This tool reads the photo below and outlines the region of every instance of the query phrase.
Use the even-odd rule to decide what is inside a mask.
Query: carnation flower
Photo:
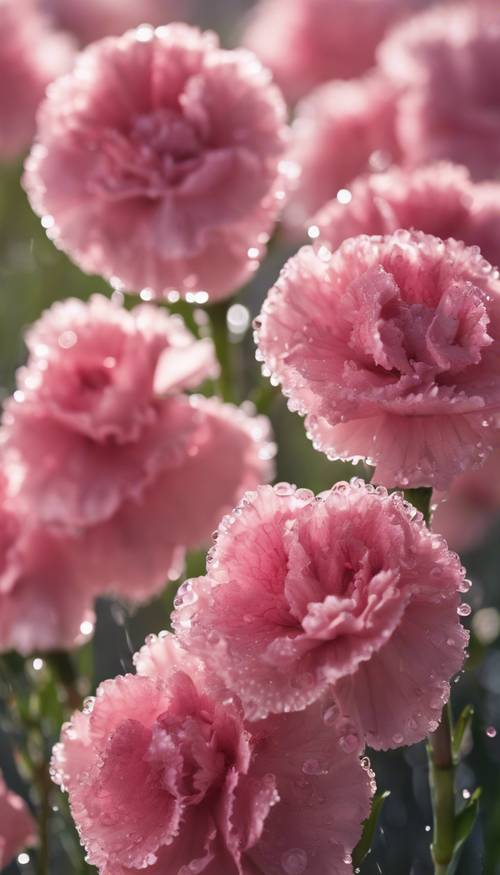
[[[219,298],[234,292],[257,268],[283,196],[279,169],[285,145],[285,106],[277,89],[270,84],[270,76],[250,52],[220,50],[216,36],[178,23],[154,30],[148,26],[94,44],[80,55],[73,73],[53,86],[39,115],[38,140],[27,163],[24,183],[35,212],[42,216],[50,237],[86,271],[103,274],[114,284],[159,297],[173,291],[186,295]]]
[[[480,469],[471,470],[466,472],[453,480],[448,491],[434,494],[433,499],[437,505],[432,518],[432,528],[444,536],[453,550],[464,551],[477,547],[492,529],[500,511],[500,450],[497,446]]]
[[[169,21],[184,19],[189,8],[190,0],[41,0],[42,5],[60,27],[75,34],[83,46],[105,36],[120,34],[147,21],[150,25],[164,25]]]
[[[406,85],[408,91],[399,106],[397,126],[406,161],[414,166],[441,158],[466,165],[476,179],[498,178],[500,170],[500,67],[498,60],[500,49],[500,16],[497,4],[462,4],[448,6],[443,4],[399,26],[380,47],[379,58],[382,68],[399,86]]]
[[[390,234],[399,229],[417,229],[444,239],[451,237],[479,247],[483,256],[494,265],[500,265],[500,183],[473,184],[466,168],[454,164],[438,163],[412,171],[394,168],[385,173],[364,176],[355,181],[345,204],[335,199],[325,206],[313,220],[313,236],[319,234],[319,241],[334,250],[347,238],[362,234],[379,235]]]
[[[304,95],[314,87],[330,79],[349,79],[363,74],[374,64],[376,47],[389,27],[405,14],[417,7],[415,0],[261,0],[252,13],[244,38],[245,43],[270,67],[278,83],[292,101]]]
[[[428,531],[421,516],[397,494],[390,495],[382,488],[375,489],[359,481],[338,484],[317,498],[307,490],[297,490],[287,484],[262,488],[246,496],[234,515],[223,520],[207,565],[207,575],[187,584],[173,617],[174,627],[186,647],[206,660],[209,666],[242,700],[248,717],[255,720],[271,712],[299,711],[332,689],[344,727],[344,745],[355,748],[362,738],[373,748],[388,748],[415,743],[437,727],[443,705],[449,695],[449,680],[462,666],[467,636],[458,619],[459,592],[468,589],[458,557],[448,551],[445,541]]]
[[[347,874],[352,871],[348,857],[360,834],[362,821],[369,811],[370,777],[360,764],[356,752],[344,750],[339,742],[340,728],[325,717],[330,706],[328,699],[302,714],[274,716],[256,725],[245,722],[239,701],[228,694],[196,658],[183,651],[171,635],[151,639],[136,657],[137,673],[105,682],[98,689],[97,698],[74,716],[53,753],[53,779],[68,791],[73,815],[91,863],[105,874],[191,872],[221,875],[228,872],[298,875]]]
[[[29,362],[18,374],[18,389],[6,407],[3,430],[4,456],[9,477],[11,504],[23,513],[56,531],[74,534],[83,544],[87,565],[99,591],[111,590],[138,601],[159,590],[169,574],[177,577],[184,550],[207,539],[220,518],[246,490],[268,478],[273,451],[266,418],[252,417],[227,404],[183,393],[217,372],[211,340],[196,341],[178,317],[171,317],[152,305],[140,305],[130,312],[97,294],[88,304],[72,299],[53,305],[28,334]]]
[[[0,771],[0,868],[3,869],[25,846],[35,842],[36,826],[27,806],[22,798],[8,789]]]
[[[29,517],[15,514],[6,503],[6,484],[2,474],[0,488],[0,651],[15,650],[25,655],[35,652],[71,648],[87,639],[93,628],[94,616],[92,606],[94,596],[93,583],[84,570],[84,553],[78,541],[70,537],[58,536],[37,525],[33,526]],[[0,835],[2,821],[0,816]]]
[[[74,47],[69,37],[51,30],[46,20],[36,9],[32,0],[0,0],[0,76],[2,84],[0,95],[0,161],[12,160],[29,147],[35,132],[35,117],[38,106],[44,95],[47,85],[55,78],[68,70],[72,62]]]
[[[302,235],[311,217],[327,202],[348,186],[355,177],[368,171],[381,171],[400,158],[400,152],[394,129],[397,89],[378,74],[371,74],[363,79],[350,82],[335,81],[321,86],[299,104],[293,126],[289,158],[291,167],[295,166],[300,173],[290,194],[285,213],[285,221],[289,227]]]
[[[446,242],[421,232],[400,231],[385,237],[362,237],[347,239],[333,255],[325,245],[316,251],[306,246],[289,261],[263,307],[256,336],[263,361],[289,397],[291,407],[305,414],[308,433],[317,448],[332,458],[353,459],[365,458],[375,469],[375,481],[388,486],[434,486],[445,489],[452,478],[468,468],[480,465],[491,450],[495,414],[500,404],[500,285],[497,272],[481,257],[479,250],[451,239]]]

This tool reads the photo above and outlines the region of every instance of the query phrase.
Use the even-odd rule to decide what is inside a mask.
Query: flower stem
[[[454,854],[455,842],[455,820],[456,816],[455,799],[455,771],[456,767],[452,751],[452,726],[451,707],[449,702],[444,708],[441,722],[437,730],[429,736],[428,747],[429,771],[434,821],[434,827],[432,849],[435,871],[435,875],[447,875]]]
[[[220,375],[218,383],[219,387],[219,394],[224,401],[235,401],[234,392],[232,369],[233,371],[232,352],[231,345],[229,339],[227,324],[227,314],[228,310],[231,305],[231,301],[220,301],[207,306],[206,311],[210,321],[212,337],[220,367]]]
[[[36,871],[37,875],[49,875],[49,861],[50,857],[49,848],[49,828],[51,807],[50,802],[51,792],[52,786],[48,768],[46,763],[41,763],[36,776],[36,780],[38,795],[38,844],[36,864]]]
[[[455,848],[456,805],[455,800],[455,778],[456,764],[453,752],[453,726],[451,702],[447,702],[443,709],[440,725],[428,738],[428,747],[429,776],[433,813],[433,839],[431,848],[434,865],[434,875],[448,875],[450,865],[453,859]],[[406,499],[422,513],[426,524],[430,526],[432,493],[432,488],[408,489],[404,494]]]

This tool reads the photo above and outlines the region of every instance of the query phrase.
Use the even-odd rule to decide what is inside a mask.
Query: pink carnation
[[[299,104],[292,130],[290,161],[301,171],[289,197],[284,219],[292,229],[303,234],[309,220],[322,206],[350,184],[355,177],[368,171],[384,169],[401,156],[394,129],[397,93],[394,87],[376,73],[362,79],[350,82],[333,82],[322,86]]]
[[[92,607],[94,592],[84,569],[84,555],[80,544],[73,538],[54,535],[39,526],[32,527],[30,519],[14,513],[8,506],[5,499],[6,485],[2,477],[0,486],[0,651],[15,650],[25,655],[40,651],[71,648],[83,642],[92,631],[94,617]]]
[[[257,338],[261,357],[290,399],[290,406],[306,415],[306,427],[316,447],[332,458],[355,459],[363,458],[376,467],[374,480],[387,486],[434,486],[445,489],[453,476],[480,464],[491,450],[494,415],[500,403],[500,285],[497,274],[476,249],[451,239],[445,242],[421,232],[399,231],[387,237],[362,237],[347,239],[333,255],[325,245],[316,251],[306,246],[289,261],[263,307]]]
[[[388,495],[382,487],[376,489],[359,481],[338,484],[318,497],[285,484],[262,488],[246,496],[236,514],[223,520],[207,566],[207,575],[187,584],[173,618],[178,635],[191,651],[200,655],[234,692],[241,696],[248,718],[256,719],[269,713],[301,710],[332,688],[343,720],[345,745],[355,747],[363,737],[373,748],[389,748],[418,741],[437,727],[443,703],[449,696],[449,679],[461,668],[467,637],[457,615],[459,592],[468,588],[458,557],[448,551],[445,541],[430,533],[419,514],[397,494]]]
[[[35,133],[35,117],[38,106],[44,95],[47,85],[56,77],[67,71],[71,65],[74,48],[69,38],[50,29],[46,20],[37,11],[32,0],[0,0],[0,78],[1,82],[0,97],[0,161],[12,160],[29,147]]]
[[[39,116],[38,141],[27,163],[24,183],[35,211],[41,215],[52,239],[86,271],[103,274],[114,283],[159,297],[174,290],[188,296],[201,291],[217,299],[235,291],[257,267],[282,200],[279,167],[285,145],[285,108],[281,96],[255,57],[246,51],[220,50],[216,36],[178,23],[155,30],[144,26],[119,38],[108,38],[90,47],[80,55],[73,73],[52,87]]]
[[[389,27],[405,14],[417,7],[417,0],[261,0],[253,11],[244,38],[245,42],[273,72],[278,83],[291,101],[303,96],[315,86],[332,79],[349,79],[363,74],[374,64],[376,47]]]
[[[498,62],[500,51],[500,16],[498,4],[463,3],[449,6],[443,4],[403,24],[390,35],[380,48],[379,58],[382,68],[398,85],[405,84],[408,92],[399,105],[398,130],[406,161],[414,166],[439,159],[451,160],[467,166],[476,179],[497,178],[500,172],[500,66]]]
[[[73,717],[53,755],[53,779],[68,791],[73,814],[90,861],[105,875],[145,872],[151,875],[187,872],[221,875],[228,873],[302,875],[347,875],[353,869],[346,861],[361,832],[361,822],[369,811],[369,776],[361,766],[355,752],[342,749],[340,728],[327,718],[332,705],[326,699],[302,714],[276,716],[257,724],[245,723],[239,702],[228,695],[195,658],[181,649],[173,637],[153,638],[136,656],[137,673],[105,682],[98,688],[97,699]]]
[[[36,833],[36,826],[27,806],[23,799],[13,792],[9,791],[0,772],[0,870],[6,867],[13,858],[26,846],[34,842]]]
[[[18,375],[18,390],[5,409],[3,439],[12,503],[26,515],[55,530],[74,533],[82,543],[91,578],[95,578],[97,591],[112,589],[138,601],[160,589],[169,573],[177,575],[185,548],[195,546],[206,540],[222,515],[248,489],[270,477],[270,462],[273,452],[266,418],[253,418],[219,401],[183,394],[217,371],[210,340],[196,341],[178,317],[171,317],[151,305],[141,305],[129,312],[101,296],[94,296],[88,304],[72,299],[53,305],[26,336],[31,358]]]
[[[165,25],[168,21],[185,19],[191,0],[41,0],[42,5],[60,27],[75,34],[81,44],[87,44],[108,35],[118,35],[145,22],[156,26]]]
[[[432,528],[443,535],[454,550],[463,551],[477,547],[492,528],[500,511],[500,451],[497,446],[480,469],[469,471],[454,479],[448,491],[444,493],[435,493],[433,497],[437,504],[432,520]]]
[[[395,168],[383,174],[364,176],[354,182],[348,203],[342,203],[336,199],[323,208],[313,220],[313,235],[319,230],[319,241],[328,245],[332,250],[338,248],[345,239],[363,234],[388,235],[399,229],[417,229],[444,239],[451,237],[479,247],[483,256],[493,265],[500,265],[500,183],[473,184],[467,170],[457,165],[439,163],[408,172]]]

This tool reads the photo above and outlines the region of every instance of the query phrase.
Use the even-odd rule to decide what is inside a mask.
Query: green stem
[[[453,742],[452,738],[453,726],[451,704],[449,701],[443,708],[441,723],[435,731],[428,736],[428,747],[429,775],[433,812],[433,840],[431,849],[434,863],[434,875],[448,875],[450,865],[453,859],[455,847],[455,824],[456,820],[455,781],[456,763],[453,754]],[[404,494],[406,499],[422,513],[426,524],[430,526],[432,493],[432,488],[408,489]]]
[[[225,401],[235,401],[232,370],[233,372],[232,350],[228,335],[227,320],[227,314],[228,310],[231,305],[231,301],[221,301],[207,306],[206,311],[210,321],[212,337],[220,367],[220,375],[218,383],[220,396]]]
[[[82,704],[82,697],[78,690],[78,679],[76,671],[70,656],[66,651],[51,651],[45,655],[45,659],[51,670],[53,676],[63,689],[65,693],[67,701],[73,711],[80,708]]]
[[[432,848],[432,853],[435,869],[435,875],[447,875],[454,854],[455,842],[455,820],[456,816],[455,797],[455,774],[456,766],[452,752],[452,726],[451,707],[449,702],[444,708],[440,725],[436,731],[429,736],[428,747],[429,771],[434,821],[434,828]]]
[[[39,798],[38,815],[38,844],[36,864],[36,871],[37,875],[49,875],[49,864],[50,860],[49,841],[49,827],[51,807],[50,801],[52,784],[46,763],[42,763],[38,771],[37,780],[37,786]]]

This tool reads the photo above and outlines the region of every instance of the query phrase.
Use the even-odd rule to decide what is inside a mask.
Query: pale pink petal
[[[74,74],[60,80],[52,89],[39,115],[38,140],[26,165],[25,185],[36,212],[53,218],[48,234],[88,272],[103,274],[115,284],[159,298],[175,291],[196,302],[199,292],[217,299],[235,291],[255,270],[281,205],[283,184],[280,161],[284,154],[286,135],[284,102],[254,55],[243,50],[229,52],[219,48],[216,36],[176,23],[155,30],[142,29],[96,43],[80,55]]]
[[[257,324],[257,340],[263,362],[275,380],[280,381],[292,407],[307,416],[306,428],[316,447],[332,458],[364,459],[376,467],[375,480],[389,486],[444,486],[467,467],[480,465],[492,449],[494,416],[500,402],[497,374],[500,368],[500,287],[495,269],[482,259],[478,249],[451,239],[444,241],[421,232],[400,230],[384,237],[349,237],[334,254],[324,245],[316,251],[306,246],[287,263],[275,287],[270,291]]]
[[[35,843],[36,827],[34,819],[29,811],[28,807],[22,798],[7,788],[0,771],[0,866],[2,870],[25,847]]]
[[[425,735],[436,718],[436,690],[446,687],[463,662],[467,636],[460,625],[458,613],[460,594],[468,588],[457,556],[449,552],[444,541],[429,532],[421,516],[399,496],[356,480],[338,484],[315,500],[313,494],[287,486],[262,487],[254,494],[248,494],[232,516],[223,521],[208,561],[206,576],[190,581],[178,598],[172,622],[182,645],[192,654],[205,660],[209,671],[218,676],[242,701],[248,718],[254,720],[276,713],[302,710],[333,686],[343,704],[343,689],[362,689],[354,706],[343,705],[344,734],[356,748],[366,736],[372,746],[398,746],[397,737],[413,742]],[[380,683],[385,689],[380,708],[365,695],[367,676],[372,690]],[[426,659],[420,659],[418,641],[427,640]],[[415,679],[405,688],[404,677]],[[391,672],[401,679],[395,683]]]

